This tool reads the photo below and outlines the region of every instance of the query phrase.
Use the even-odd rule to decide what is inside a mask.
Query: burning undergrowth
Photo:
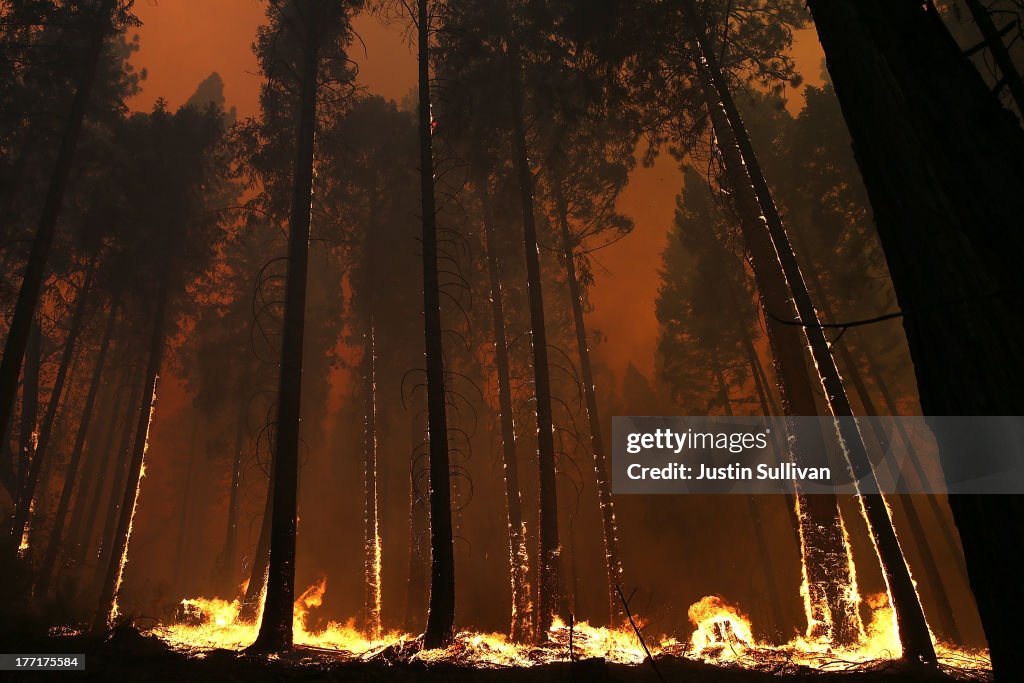
[[[648,651],[655,662],[679,661],[773,673],[796,673],[888,670],[896,666],[901,650],[892,614],[884,595],[868,597],[873,612],[860,643],[844,648],[832,648],[826,641],[797,637],[782,646],[758,641],[749,618],[739,609],[718,596],[707,596],[690,607],[687,613],[695,629],[688,640],[644,632],[642,619],[634,617],[635,627],[628,622],[617,628],[592,626],[585,622],[569,623],[556,618],[542,644],[513,643],[505,634],[460,631],[446,649],[423,650],[416,635],[392,632],[369,638],[352,620],[344,624],[335,622],[313,628],[313,612],[321,606],[327,583],[323,579],[306,590],[295,602],[294,645],[341,662],[390,663],[461,666],[482,669],[532,668],[551,664],[597,660],[617,665],[645,665]],[[152,632],[177,651],[201,659],[218,650],[242,651],[256,639],[257,625],[239,620],[240,600],[194,598],[181,601],[177,623],[155,627]],[[936,644],[942,671],[958,679],[990,680],[990,664],[986,652],[956,648],[940,642]]]

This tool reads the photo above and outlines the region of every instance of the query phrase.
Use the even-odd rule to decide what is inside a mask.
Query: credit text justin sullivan
[[[647,467],[635,462],[627,467],[627,476],[633,480],[755,480],[791,480],[795,481],[812,480],[831,481],[831,470],[826,467],[799,467],[791,463],[783,463],[772,466],[760,464],[755,468],[732,465],[721,467],[708,467],[701,463],[692,466],[674,462],[661,467]]]

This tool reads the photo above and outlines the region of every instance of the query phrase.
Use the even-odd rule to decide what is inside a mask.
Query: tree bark
[[[611,491],[611,486],[593,377],[583,309],[583,296],[577,275],[575,263],[575,246],[568,219],[568,207],[560,183],[557,179],[552,183],[562,242],[562,257],[564,261],[574,323],[581,374],[591,437],[605,551],[605,563],[608,586],[609,608],[609,623],[614,626],[622,617],[622,608],[617,589],[622,583],[622,568],[618,551],[617,528]]]
[[[133,445],[128,463],[124,494],[110,548],[108,564],[100,591],[99,600],[92,624],[92,632],[96,635],[104,635],[117,617],[117,597],[121,584],[141,482],[151,423],[156,406],[158,381],[163,359],[166,336],[166,312],[169,295],[169,279],[165,273],[153,316],[153,321],[142,400],[136,422]]]
[[[764,578],[768,594],[767,599],[770,606],[775,626],[774,635],[782,634],[784,621],[782,607],[778,589],[778,583],[774,564],[765,535],[757,503],[756,497],[752,495],[745,496],[748,514],[755,533],[755,545],[764,571],[760,572]],[[726,416],[733,417],[734,413],[728,387],[721,367],[715,367],[719,396],[719,401],[722,406]]]
[[[748,174],[792,298],[822,384],[830,412],[835,416],[840,445],[858,481],[859,501],[876,549],[897,621],[904,659],[932,664],[936,662],[934,647],[921,605],[886,504],[881,494],[842,381],[821,327],[784,227],[746,130],[713,52],[708,51],[703,27],[694,23],[701,59],[718,95]],[[686,1],[694,21],[697,16],[693,0]]]
[[[108,385],[105,398],[109,406],[101,436],[98,440],[90,441],[86,453],[86,470],[83,475],[83,484],[75,500],[76,514],[73,516],[69,536],[76,544],[72,563],[76,568],[81,566],[90,547],[101,502],[107,472],[111,463],[117,461],[117,453],[113,451],[115,434],[121,417],[123,404],[119,397],[125,383],[130,381],[131,370],[127,369],[120,373],[118,379]]]
[[[38,439],[37,429],[39,406],[39,381],[42,346],[42,336],[39,324],[34,320],[26,352],[26,364],[23,372],[21,417],[19,435],[19,450],[16,477],[16,488],[10,492],[13,500],[17,503],[19,494],[23,491],[26,484],[31,461],[34,456]]]
[[[426,628],[423,637],[424,648],[431,649],[446,646],[453,636],[455,612],[455,576],[446,405],[445,377],[438,263],[438,251],[431,118],[429,0],[417,0],[418,50],[419,130],[424,294],[425,348],[427,391],[430,487],[429,494],[431,553],[430,592]]]
[[[267,575],[269,564],[274,495],[274,484],[273,479],[269,477],[263,516],[261,522],[260,533],[254,553],[250,576],[242,601],[239,613],[239,621],[246,623],[254,623],[261,617],[267,583]],[[273,471],[272,463],[269,469]]]
[[[61,543],[67,514],[78,477],[78,471],[97,396],[104,370],[107,356],[117,318],[118,307],[115,302],[111,306],[82,412],[80,416],[77,434],[66,472],[61,494],[48,541],[43,562],[39,571],[36,588],[36,594],[45,599],[49,589]]]
[[[313,18],[307,16],[304,21],[303,52],[300,101],[296,121],[296,155],[294,166],[292,203],[289,224],[288,254],[274,458],[270,547],[266,594],[258,636],[251,649],[257,652],[281,651],[292,647],[293,632],[296,528],[304,324],[308,269],[308,248],[310,229],[319,68],[320,27],[314,26]]]
[[[786,416],[791,443],[790,451],[795,462],[809,465],[822,460],[826,448],[823,434],[805,429],[803,439],[796,439],[791,417],[816,415],[818,411],[804,353],[804,340],[799,328],[782,324],[770,313],[779,312],[787,316],[795,314],[787,283],[756,198],[744,168],[745,164],[717,93],[710,83],[705,83],[708,107],[740,220],[740,228],[747,246],[765,320],[767,335],[774,359],[783,411]],[[860,638],[862,628],[857,602],[846,589],[853,583],[849,553],[837,500],[834,495],[805,495],[797,486],[796,505],[805,586],[808,626],[807,635],[812,638],[828,638],[840,645],[852,644]]]
[[[381,609],[382,605],[381,582],[381,545],[378,506],[376,398],[376,365],[375,326],[371,314],[364,353],[365,428],[364,443],[364,520],[363,536],[364,558],[364,602],[363,609],[365,626],[371,638],[378,638],[381,633]]]
[[[215,581],[221,594],[227,597],[231,596],[235,589],[238,520],[240,505],[240,489],[245,440],[247,431],[248,403],[247,391],[243,388],[239,396],[239,413],[236,419],[236,436],[233,449],[232,468],[226,524],[225,542],[214,569]]]
[[[512,596],[511,637],[516,643],[528,639],[530,629],[530,597],[526,578],[529,560],[526,544],[526,530],[523,520],[518,470],[518,460],[511,389],[511,376],[500,266],[486,177],[480,176],[475,182],[482,205],[484,245],[487,259],[498,390],[499,407],[502,441],[502,454],[509,539],[509,559]]]
[[[152,386],[146,386],[146,375],[136,378],[137,382],[129,397],[117,451],[112,453],[113,467],[112,480],[103,528],[94,553],[96,564],[89,595],[98,598],[103,589],[115,540],[123,502],[126,495],[126,484],[132,453],[131,449],[135,433],[137,406],[145,401],[147,389],[151,390]],[[83,552],[88,553],[88,547]]]
[[[994,97],[972,63],[962,53],[933,8],[908,0],[809,0],[810,5],[865,182],[901,309],[925,415],[1024,415],[1021,385],[1024,381],[1024,331],[1020,293],[1021,216],[1024,212],[1024,139],[1018,120]],[[989,643],[996,680],[1020,680],[1024,667],[1018,653],[1023,630],[1017,616],[1024,611],[1024,586],[1019,579],[1019,567],[1024,565],[1024,545],[1006,540],[1024,538],[1024,499],[1020,496],[951,495],[950,506],[959,529],[972,587]],[[933,421],[946,474],[963,468],[965,455]]]
[[[545,640],[559,605],[559,558],[560,554],[551,390],[541,272],[534,203],[534,178],[530,166],[524,119],[520,63],[514,40],[509,40],[509,86],[512,114],[513,160],[518,180],[528,286],[537,424],[539,483],[539,538],[535,638],[539,641]]]

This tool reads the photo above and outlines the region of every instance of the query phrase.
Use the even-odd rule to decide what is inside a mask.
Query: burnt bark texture
[[[157,387],[163,360],[167,326],[166,313],[169,295],[169,285],[165,273],[164,282],[159,291],[153,316],[143,392],[136,420],[133,443],[126,470],[124,493],[107,556],[107,565],[98,569],[104,574],[99,593],[99,599],[92,623],[92,632],[97,635],[105,633],[117,617],[116,602],[123,575],[145,459],[151,422],[156,407]]]
[[[1020,277],[1020,255],[1024,247],[1019,218],[1024,212],[1024,133],[1015,117],[1003,107],[949,34],[933,6],[909,0],[810,0],[809,4],[862,171],[901,310],[925,415],[1024,415],[1024,398],[1019,389],[1024,377],[1024,329]],[[950,504],[960,534],[971,583],[988,640],[996,680],[1020,680],[1024,667],[1017,650],[1023,634],[1018,616],[1024,608],[1024,586],[1018,578],[1024,560],[1024,546],[1015,540],[1024,537],[1024,499],[1020,496],[951,495]],[[934,421],[947,480],[968,467],[968,456]]]
[[[502,441],[502,460],[504,475],[509,541],[510,578],[512,593],[511,638],[518,642],[527,639],[530,628],[530,598],[527,585],[528,557],[523,519],[518,470],[518,460],[511,389],[511,375],[500,264],[486,178],[480,177],[476,182],[482,206],[484,242],[487,261],[498,387],[499,413]]]
[[[576,268],[575,253],[576,244],[569,225],[567,201],[559,183],[555,182],[553,187],[560,232],[562,252],[580,362],[580,372],[587,412],[602,523],[609,604],[609,623],[615,625],[623,616],[622,607],[617,591],[622,582],[622,569],[618,548],[617,528],[611,491],[611,485],[595,387],[583,309],[583,294]]]
[[[276,428],[272,476],[273,480],[269,554],[265,601],[257,639],[251,647],[255,651],[278,651],[290,648],[293,642],[294,587],[302,373],[312,196],[321,28],[309,16],[303,21],[301,89],[296,125],[296,153],[293,170],[293,191],[289,223],[284,317],[282,333]]]
[[[431,556],[430,579],[427,620],[423,638],[424,648],[431,649],[447,645],[453,636],[455,613],[455,575],[446,404],[445,373],[443,353],[443,333],[441,316],[437,216],[434,176],[434,159],[432,135],[430,67],[430,23],[429,0],[417,0],[418,55],[418,118],[424,291],[425,359],[426,363],[429,472],[429,521]]]

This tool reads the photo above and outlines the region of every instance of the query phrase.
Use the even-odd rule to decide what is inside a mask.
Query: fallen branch
[[[654,671],[662,683],[668,683],[660,671],[651,653],[646,644],[639,628],[635,622],[632,615],[627,601],[621,590],[620,586],[616,584],[616,590],[624,607],[625,612],[630,623]]]

